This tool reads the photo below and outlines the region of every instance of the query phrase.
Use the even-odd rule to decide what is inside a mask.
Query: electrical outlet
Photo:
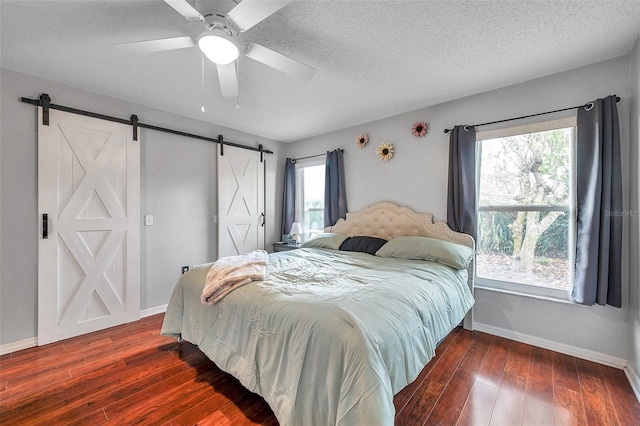
[[[145,226],[153,226],[153,215],[146,215],[144,216],[145,222]]]
[[[189,271],[189,266],[182,266],[181,270],[183,275],[185,273],[188,271]]]

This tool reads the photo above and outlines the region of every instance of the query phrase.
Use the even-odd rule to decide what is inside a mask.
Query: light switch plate
[[[152,226],[153,224],[153,215],[145,215],[144,220],[145,218],[145,226]]]

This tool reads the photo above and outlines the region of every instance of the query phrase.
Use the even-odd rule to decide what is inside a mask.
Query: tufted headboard
[[[395,204],[391,202],[383,201],[364,208],[357,212],[347,213],[346,220],[340,218],[335,225],[325,228],[325,232],[331,232],[354,236],[358,235],[378,237],[388,240],[398,236],[422,236],[440,239],[453,242],[474,248],[474,239],[469,235],[453,231],[443,220],[434,223],[431,213],[417,213],[408,207]]]

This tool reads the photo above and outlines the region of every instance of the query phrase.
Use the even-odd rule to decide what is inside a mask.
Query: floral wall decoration
[[[368,144],[369,140],[369,139],[368,135],[363,133],[363,134],[358,135],[356,138],[356,144],[359,148],[363,148]]]
[[[412,134],[416,137],[423,137],[428,133],[429,125],[428,123],[424,122],[417,122],[413,124],[412,129]]]
[[[393,144],[389,143],[383,143],[377,146],[376,152],[381,161],[386,162],[393,158],[394,154],[394,149]]]

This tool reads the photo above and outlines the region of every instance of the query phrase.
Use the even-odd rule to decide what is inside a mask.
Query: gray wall
[[[630,270],[629,275],[630,297],[630,315],[629,319],[630,327],[629,339],[630,343],[629,362],[635,373],[636,386],[640,386],[640,250],[640,161],[640,41],[639,37],[631,54],[630,73],[632,100],[631,109],[630,132],[631,153],[630,157],[631,161],[630,169],[631,173],[630,180],[630,209],[633,214],[630,217],[630,233],[632,237],[630,243]]]
[[[629,83],[629,58],[625,56],[608,61],[443,104],[395,116],[286,145],[286,156],[297,157],[319,153],[338,147],[344,148],[347,187],[348,209],[354,211],[377,201],[388,200],[407,205],[416,210],[432,212],[437,220],[446,220],[446,204],[448,153],[448,137],[442,130],[457,124],[473,124],[530,114],[583,104],[590,100],[615,93],[623,99],[619,104],[623,157],[626,161],[623,169],[624,191],[628,195],[629,113],[630,98]],[[626,299],[622,309],[607,307],[585,307],[541,300],[477,289],[475,316],[477,322],[506,330],[594,351],[623,359],[628,357],[629,306]],[[375,154],[376,145],[385,141],[393,142],[397,155],[388,163],[379,162]],[[414,138],[410,132],[411,125],[417,121],[427,121],[432,125],[426,138]],[[355,138],[362,131],[370,136],[369,146],[363,149],[356,148]],[[628,262],[625,261],[624,281],[627,292]]]
[[[0,270],[0,345],[37,336],[37,141],[36,108],[18,101],[21,96],[36,98],[42,93],[49,93],[55,103],[124,118],[136,113],[142,122],[214,137],[223,133],[225,140],[258,147],[259,142],[277,154],[267,156],[267,243],[279,240],[280,203],[276,189],[282,179],[279,165],[282,144],[238,131],[183,117],[106,96],[99,95],[35,77],[2,69],[0,76],[1,113],[0,180],[2,214],[0,218],[1,249]],[[141,309],[149,309],[166,304],[180,272],[180,266],[209,262],[216,259],[217,237],[213,216],[216,212],[216,144],[143,129],[140,134],[141,148],[141,215],[152,214],[155,222],[152,227],[141,226]]]

